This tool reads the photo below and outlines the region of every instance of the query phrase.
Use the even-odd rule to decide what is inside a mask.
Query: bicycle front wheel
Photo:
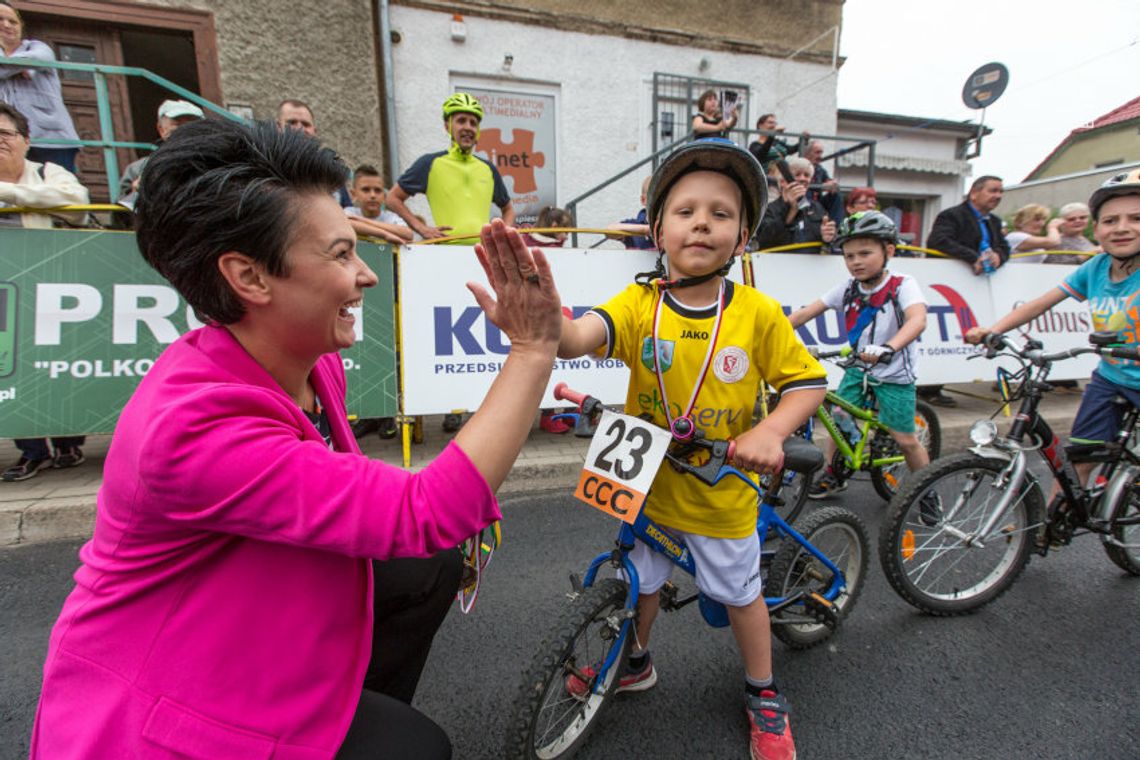
[[[611,701],[632,640],[636,618],[629,618],[630,632],[618,644],[620,630],[627,617],[625,605],[628,588],[625,583],[613,578],[600,580],[582,593],[560,617],[554,633],[546,641],[524,674],[523,684],[512,708],[505,756],[512,759],[541,760],[571,757],[582,745],[603,710]],[[614,666],[607,672],[605,682],[597,689],[596,670],[616,646],[620,646]]]
[[[931,406],[925,402],[917,399],[915,413],[915,434],[921,444],[926,450],[929,460],[933,461],[939,457],[941,448],[941,428],[939,419]],[[871,478],[873,486],[882,499],[889,501],[896,494],[908,472],[907,464],[901,461],[881,468],[871,468]],[[876,457],[901,456],[901,451],[895,441],[884,430],[876,434],[883,437],[876,440],[877,450],[872,454]]]
[[[1109,559],[1121,568],[1133,575],[1140,575],[1140,484],[1135,483],[1130,486],[1113,511],[1111,537],[1116,543],[1105,543],[1104,548]],[[1126,521],[1132,524],[1120,524]]]
[[[1006,490],[995,482],[1008,463],[1003,460],[987,459],[968,452],[949,456],[916,473],[891,502],[881,529],[879,544],[880,563],[891,586],[903,599],[924,612],[937,615],[955,615],[971,612],[994,600],[1011,587],[1029,559],[1044,506],[1041,493],[1035,484],[1027,484],[988,536],[976,536],[988,520]]]
[[[867,569],[869,543],[864,526],[854,513],[838,507],[829,507],[812,512],[796,530],[844,573],[845,588],[833,602],[840,622],[849,613],[857,601]],[[786,538],[773,559],[766,583],[766,592],[771,595],[786,597],[802,592],[823,595],[832,584],[834,573],[801,545]],[[797,604],[789,607],[773,616],[773,634],[791,648],[804,649],[820,643],[832,635],[835,626],[816,620],[805,606]]]

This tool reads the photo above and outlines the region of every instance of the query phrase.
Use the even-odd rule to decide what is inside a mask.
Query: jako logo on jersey
[[[709,336],[709,333],[705,331],[686,330],[681,331],[680,339],[693,339],[708,340]]]
[[[674,341],[659,340],[656,341],[658,348],[658,358],[660,366],[660,371],[665,372],[671,368],[674,352]],[[644,338],[641,354],[641,360],[644,366],[650,370],[654,370],[653,347],[654,342],[652,337],[648,336]]]

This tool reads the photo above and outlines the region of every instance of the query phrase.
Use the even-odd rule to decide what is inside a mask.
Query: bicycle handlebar
[[[1045,353],[1040,342],[1033,339],[1028,339],[1019,345],[1016,341],[1004,334],[991,333],[984,338],[983,343],[987,350],[986,357],[993,359],[1003,349],[1007,349],[1015,355],[1037,366],[1043,366],[1062,360],[1089,354],[1140,361],[1140,349],[1133,346],[1109,345],[1098,345],[1068,349],[1052,353]]]
[[[561,382],[555,385],[553,392],[555,399],[569,401],[577,405],[580,409],[588,397],[586,394],[572,390],[565,382]]]
[[[709,459],[702,465],[694,465],[688,461],[687,456],[667,452],[666,457],[675,467],[692,475],[709,485],[715,485],[722,475],[722,469],[734,459],[736,442],[730,439],[707,439],[700,429],[695,429],[692,437],[684,441],[675,439],[676,443],[689,447],[689,454],[695,447],[709,451]],[[599,400],[584,393],[575,391],[563,383],[557,383],[553,393],[555,398],[577,404],[580,412],[574,428],[575,436],[591,437],[597,428],[593,417],[602,411],[603,406]],[[824,463],[822,453],[810,443],[797,438],[789,438],[783,444],[785,458],[783,468],[799,472],[812,473]]]
[[[867,362],[862,360],[857,351],[848,345],[836,350],[821,351],[816,348],[808,348],[809,353],[815,358],[828,360],[841,359],[834,363],[841,368],[860,367],[868,369],[880,363],[887,364],[892,360],[896,352],[893,350],[889,350],[880,356],[876,362]]]

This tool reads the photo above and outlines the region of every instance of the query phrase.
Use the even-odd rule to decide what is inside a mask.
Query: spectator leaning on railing
[[[1089,224],[1090,216],[1090,209],[1086,204],[1079,202],[1072,202],[1064,205],[1059,209],[1058,215],[1062,221],[1059,231],[1061,236],[1059,250],[1068,251],[1099,252],[1100,248],[1085,236],[1085,231]],[[1076,254],[1058,254],[1048,257],[1047,263],[1056,264],[1083,264],[1089,257]]]
[[[1048,256],[1043,253],[1039,255],[1013,257],[1013,254],[1020,254],[1057,249],[1061,241],[1059,229],[1063,220],[1057,218],[1047,222],[1050,213],[1048,208],[1039,204],[1031,203],[1017,210],[1013,219],[1014,230],[1004,235],[1011,254],[1011,260],[1015,263],[1042,263],[1048,260]]]
[[[0,204],[7,206],[41,208],[46,209],[63,206],[88,204],[88,192],[72,173],[53,163],[42,164],[26,159],[29,149],[29,123],[22,113],[7,103],[0,103]],[[86,212],[54,213],[50,216],[44,213],[0,213],[0,225],[33,228],[51,228],[53,215],[73,224],[83,224],[86,219]]]
[[[52,163],[42,164],[25,159],[30,145],[28,122],[20,112],[6,103],[0,103],[0,205],[22,207],[52,207],[87,204],[88,192],[70,172]],[[39,469],[49,466],[60,468],[77,466],[85,460],[80,449],[84,442],[84,437],[62,437],[51,439],[55,452],[54,458],[45,439],[16,439],[15,443],[21,454],[17,463],[6,469],[0,477],[5,482],[21,481],[35,476]],[[39,228],[51,228],[52,217],[44,213],[0,213],[0,226]],[[74,223],[83,223],[86,213],[56,213]]]
[[[988,274],[1003,265],[1009,258],[1010,252],[1002,232],[1002,220],[993,212],[1000,203],[1003,195],[1002,179],[995,176],[985,175],[976,179],[971,186],[966,198],[962,203],[940,212],[934,221],[928,241],[928,247],[970,264],[976,275]],[[929,403],[945,407],[955,407],[957,402],[942,391],[942,385],[919,386],[918,395]]]

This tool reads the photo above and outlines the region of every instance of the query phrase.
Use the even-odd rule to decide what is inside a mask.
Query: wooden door
[[[125,77],[114,75],[107,76],[106,81],[111,110],[113,134],[101,138],[94,77],[91,73],[60,70],[60,76],[63,98],[81,140],[113,139],[130,142],[134,133],[131,122]],[[103,25],[64,20],[54,16],[32,16],[28,19],[29,35],[52,46],[58,60],[76,63],[96,63],[110,65],[123,65],[117,29]],[[81,150],[77,160],[79,178],[89,191],[92,202],[106,202],[110,201],[103,149],[87,146]],[[118,172],[137,157],[134,150],[117,149]]]

